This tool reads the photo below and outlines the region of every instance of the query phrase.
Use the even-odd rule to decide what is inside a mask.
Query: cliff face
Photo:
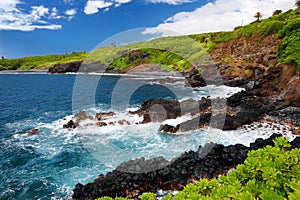
[[[74,61],[76,62],[72,62],[63,64],[55,64],[53,67],[49,68],[48,72],[51,73],[63,73],[74,72],[78,72],[81,65],[83,61]]]
[[[255,81],[256,88],[258,88],[259,96],[269,96],[269,97],[283,102],[277,108],[282,108],[288,106],[293,106],[300,107],[300,76],[296,73],[297,68],[295,64],[288,65],[284,64],[278,65],[277,60],[277,52],[278,46],[282,41],[274,34],[264,37],[257,35],[250,38],[242,37],[236,38],[226,42],[217,43],[214,49],[212,50],[210,55],[216,63],[226,84],[226,80],[232,81],[237,80],[245,80],[241,83],[247,83],[250,81]]]
[[[245,36],[233,39],[227,42],[221,42],[216,44],[214,48],[210,53],[210,55],[215,63],[219,66],[219,69],[224,79],[230,79],[239,78],[243,79],[256,80],[262,77],[264,73],[268,68],[276,65],[277,53],[277,48],[281,41],[276,35],[273,34],[268,36],[264,37],[257,35],[247,38]]]

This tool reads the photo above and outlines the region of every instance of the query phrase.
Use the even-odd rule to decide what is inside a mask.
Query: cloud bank
[[[111,1],[103,0],[88,0],[84,8],[84,13],[88,15],[98,13],[100,9],[104,9],[106,11],[112,6],[118,7],[122,4],[128,3],[132,1],[133,0],[109,0]]]
[[[54,30],[61,29],[61,25],[53,24],[50,23],[44,20],[45,17],[52,14],[52,17],[55,17],[55,10],[49,15],[49,9],[41,5],[39,6],[31,6],[31,10],[27,13],[23,12],[22,10],[17,8],[17,5],[22,3],[18,0],[6,0],[0,2],[0,30],[12,30],[31,31],[37,29],[47,29]]]
[[[202,33],[208,32],[225,31],[233,30],[237,26],[239,26],[243,24],[247,24],[255,20],[253,16],[258,11],[262,13],[265,18],[271,16],[274,10],[280,9],[284,11],[293,8],[294,4],[294,0],[217,0],[213,3],[209,3],[191,12],[180,12],[169,18],[160,24],[156,27],[146,29],[144,33],[147,34],[161,34],[164,36],[170,35],[170,30],[174,36],[174,32],[179,33],[175,35],[185,34]],[[160,1],[158,0],[152,0],[155,1]]]
[[[84,8],[84,13],[88,15],[94,14],[99,12],[100,10],[107,11],[108,11],[111,6],[118,7],[124,4],[132,2],[132,0],[87,0],[87,2]],[[144,0],[145,2],[150,3],[163,3],[173,5],[179,5],[181,4],[196,1],[194,0]]]
[[[62,28],[62,25],[50,22],[54,20],[67,19],[70,21],[77,13],[76,9],[69,9],[60,15],[56,7],[48,8],[42,5],[36,5],[32,6],[26,11],[20,8],[20,5],[26,4],[19,0],[7,0],[3,1],[0,1],[0,30],[13,30],[28,31],[32,31],[38,29],[58,30]]]

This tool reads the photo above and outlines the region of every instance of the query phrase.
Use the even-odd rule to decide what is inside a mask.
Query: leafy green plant
[[[300,18],[298,18],[288,23],[278,34],[279,38],[282,38],[282,43],[278,46],[279,63],[283,63],[287,64],[296,63],[298,67],[297,68],[297,72],[300,73],[300,53],[299,55],[300,49]]]
[[[141,196],[141,200],[156,200],[156,198],[155,194],[151,193],[147,192],[149,193],[145,193]]]
[[[172,195],[171,194],[167,194],[165,197],[164,196],[162,200],[172,200]]]

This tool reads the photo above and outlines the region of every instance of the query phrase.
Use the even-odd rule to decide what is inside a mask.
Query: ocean
[[[135,110],[146,100],[153,98],[159,98],[183,100],[189,98],[200,99],[207,96],[212,98],[229,96],[241,90],[240,88],[231,88],[224,86],[210,86],[198,89],[187,90],[181,82],[166,85],[162,85],[152,78],[109,76],[68,74],[59,75],[41,74],[0,74],[0,170],[0,199],[66,199],[72,195],[72,190],[78,182],[85,184],[94,180],[100,173],[104,174],[112,170],[122,162],[131,159],[143,157],[147,159],[162,156],[168,160],[175,158],[185,151],[196,150],[207,142],[215,142],[227,145],[239,143],[248,145],[257,138],[267,138],[271,133],[272,128],[265,125],[260,128],[247,129],[243,128],[233,131],[225,131],[215,130],[211,128],[172,135],[159,132],[160,123],[138,124],[142,119],[140,117],[128,114],[128,110]],[[63,125],[77,112],[82,110],[94,116],[98,112],[105,112],[112,111],[116,113],[116,119],[126,119],[129,124],[107,126],[101,127],[90,125],[88,120],[81,127],[74,129],[62,129]],[[175,124],[188,119],[188,115],[177,119],[168,120],[167,124]],[[29,136],[26,132],[35,128],[39,129],[39,134]]]

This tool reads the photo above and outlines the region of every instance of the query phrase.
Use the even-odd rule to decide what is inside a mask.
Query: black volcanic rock
[[[65,125],[64,123],[63,128],[72,128],[73,129],[77,127],[74,121],[72,120],[68,121]]]
[[[59,63],[54,65],[53,67],[49,68],[48,72],[51,73],[61,73],[74,72],[78,72],[81,65],[83,61],[75,61],[77,62],[73,62],[62,64]]]
[[[117,197],[123,197],[136,198],[144,192],[155,192],[159,189],[168,190],[180,190],[192,179],[198,179],[204,177],[210,178],[215,177],[219,174],[225,172],[239,164],[243,163],[246,158],[249,151],[265,147],[267,145],[274,145],[273,140],[280,135],[273,135],[266,140],[258,139],[248,147],[244,146],[240,144],[225,146],[218,144],[211,143],[207,144],[203,147],[199,147],[198,152],[191,151],[183,153],[180,157],[173,159],[171,163],[164,168],[155,170],[142,172],[140,168],[138,172],[132,173],[124,172],[124,170],[116,170],[129,166],[133,168],[136,166],[144,166],[152,162],[142,159],[132,160],[122,164],[119,168],[109,173],[105,176],[101,175],[91,183],[84,185],[79,183],[75,186],[72,198],[82,200],[89,199],[93,199],[104,196]],[[300,139],[298,138],[291,142],[292,148],[299,147],[300,145]]]
[[[168,100],[159,98],[157,99],[151,99],[144,102],[141,106],[141,108],[136,111],[132,112],[129,113],[133,114],[137,114],[144,117],[144,119],[142,123],[147,123],[151,122],[150,113],[152,106],[158,105],[162,106],[165,110],[166,114],[167,114],[166,119],[174,119],[178,117],[180,117],[186,114],[190,114],[193,116],[197,114],[198,114],[199,110],[203,109],[207,109],[211,104],[211,100],[206,98],[203,98],[199,101],[198,102],[192,99],[188,99],[184,101],[180,102],[175,100]]]

